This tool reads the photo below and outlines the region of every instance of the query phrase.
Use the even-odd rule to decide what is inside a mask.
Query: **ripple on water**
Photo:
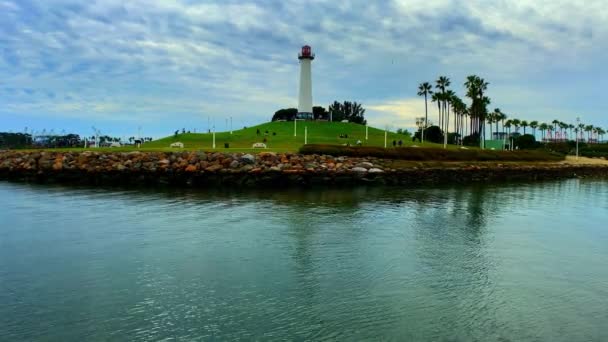
[[[608,231],[602,223],[608,219],[608,184],[602,181],[574,180],[559,182],[432,188],[319,189],[310,191],[284,191],[232,192],[212,191],[96,189],[0,183],[0,340],[114,340],[285,340],[490,340],[503,341],[542,340],[561,341],[608,340],[608,268]]]

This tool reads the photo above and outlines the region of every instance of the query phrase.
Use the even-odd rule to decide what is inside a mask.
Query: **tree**
[[[546,132],[548,128],[548,124],[544,123],[542,123],[539,125],[539,129],[541,132],[541,140],[543,140],[544,141],[546,137]]]
[[[419,85],[418,90],[418,96],[424,96],[425,102],[425,120],[423,125],[423,129],[427,127],[428,121],[428,110],[427,99],[428,95],[432,95],[433,94],[432,89],[432,85],[428,82],[424,82]],[[424,139],[424,130],[422,133],[422,138],[421,140],[423,143]]]
[[[515,132],[517,133],[519,132],[520,124],[521,126],[521,121],[518,119],[513,119],[511,123],[512,123],[512,124],[515,128]]]
[[[444,140],[443,133],[439,126],[430,126],[424,130],[424,136],[428,137],[427,138],[427,141],[435,143],[442,143]],[[422,132],[418,131],[414,134],[413,138],[414,140],[418,139],[419,141],[421,138],[421,133]]]
[[[445,76],[440,76],[436,81],[435,87],[441,91],[439,98],[441,100],[440,111],[440,117],[439,126],[447,133],[446,125],[445,114],[447,110],[448,103],[450,99],[448,95],[446,95],[446,89],[450,86],[451,82],[449,78]],[[447,140],[447,135],[446,138]]]
[[[523,134],[526,135],[526,129],[529,125],[527,121],[526,120],[522,120],[521,123],[522,128],[523,126]]]
[[[362,105],[356,102],[345,101],[342,103],[335,101],[329,107],[329,111],[332,121],[338,121],[347,120],[350,122],[360,124],[367,124],[364,116],[365,110]]]
[[[533,130],[533,134],[532,134],[536,139],[536,129],[537,129],[539,125],[538,121],[534,120],[536,121],[531,121],[529,124],[529,125],[532,129]]]
[[[272,121],[284,120],[287,121],[293,121],[298,112],[298,109],[294,108],[287,108],[285,109],[281,109],[275,112],[272,118]]]
[[[328,120],[329,118],[329,114],[325,108],[320,106],[314,106],[313,109],[313,118],[316,120]]]
[[[470,75],[464,84],[467,89],[467,92],[466,96],[470,98],[472,102],[470,107],[471,123],[471,132],[479,134],[480,138],[485,136],[484,130],[487,111],[487,107],[490,103],[490,99],[484,95],[489,83],[483,79],[475,75]],[[483,145],[483,139],[481,139],[482,143]]]

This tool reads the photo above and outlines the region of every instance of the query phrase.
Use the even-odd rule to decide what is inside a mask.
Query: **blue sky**
[[[607,88],[608,8],[603,0],[575,1],[547,0],[494,1],[478,0],[305,1],[285,0],[241,1],[141,0],[0,0],[0,131],[48,130],[90,134],[93,124],[104,133],[118,136],[133,135],[141,125],[143,134],[156,137],[167,135],[179,128],[206,130],[210,121],[223,131],[227,117],[232,117],[235,128],[267,121],[277,109],[297,106],[298,65],[297,54],[301,45],[310,43],[317,56],[313,64],[313,95],[315,105],[327,105],[334,100],[353,100],[364,104],[370,124],[383,127],[413,127],[415,118],[424,112],[424,101],[415,95],[418,84],[445,75],[452,79],[452,89],[464,97],[463,83],[466,76],[475,73],[490,82],[491,108],[499,107],[510,116],[528,120],[573,122],[578,115],[584,122],[608,128],[607,104],[603,90]],[[435,116],[434,107],[430,107],[431,121]]]

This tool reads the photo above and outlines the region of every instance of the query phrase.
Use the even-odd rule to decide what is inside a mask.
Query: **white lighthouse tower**
[[[298,58],[300,61],[300,73],[299,96],[297,119],[309,120],[313,120],[312,86],[311,71],[311,64],[315,56],[310,46],[306,45],[301,48],[301,52],[299,53]]]

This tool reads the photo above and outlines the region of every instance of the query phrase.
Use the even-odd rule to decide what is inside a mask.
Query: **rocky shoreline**
[[[208,152],[97,152],[93,151],[70,152],[2,151],[0,155],[0,179],[81,184],[118,184],[137,185],[166,184],[195,187],[220,186],[258,186],[366,184],[387,184],[462,183],[511,180],[541,180],[591,176],[608,177],[608,165],[573,165],[554,163],[509,163],[499,164],[470,163],[446,164],[430,166],[413,162],[405,166],[395,166],[395,161],[375,158],[337,157],[325,155],[309,155],[265,152],[257,154]]]

